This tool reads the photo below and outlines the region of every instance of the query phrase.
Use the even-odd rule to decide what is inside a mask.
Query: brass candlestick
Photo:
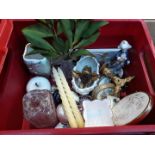
[[[122,86],[123,87],[127,84],[125,83],[129,83],[134,77],[135,76],[130,76],[126,78],[122,79],[114,75],[111,70],[106,67],[104,66],[106,65],[102,65],[101,70],[100,69],[101,74],[103,74],[108,77],[114,82],[115,86],[115,95],[118,96],[119,96]]]

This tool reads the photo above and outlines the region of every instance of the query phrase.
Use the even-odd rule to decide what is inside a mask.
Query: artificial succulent
[[[100,34],[99,29],[101,27],[107,24],[109,22],[103,21],[96,21],[85,19],[55,19],[38,19],[40,20],[36,20],[36,23],[27,27],[25,27],[22,31],[28,42],[30,42],[33,49],[33,50],[30,54],[39,53],[43,55],[44,56],[52,58],[53,61],[58,59],[62,60],[75,59],[80,56],[84,55],[88,55],[92,54],[87,50],[86,51],[85,47],[95,42],[98,38]]]

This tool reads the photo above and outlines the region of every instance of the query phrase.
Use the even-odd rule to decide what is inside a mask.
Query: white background
[[[145,19],[150,18],[154,18],[155,16],[155,9],[154,0],[0,0],[0,18],[141,18]]]
[[[111,155],[109,154],[130,155],[154,155],[155,142],[155,138],[153,135],[149,136],[130,136],[103,136],[99,135],[97,136],[0,136],[0,155],[60,155],[58,154],[65,155],[63,154],[70,155]],[[33,18],[55,18],[53,19],[62,18],[87,18],[92,19],[96,18],[109,19],[155,19],[155,4],[150,0],[145,1],[127,0],[106,0],[108,1],[100,0],[76,0],[78,1],[70,0],[54,0],[56,1],[48,0],[41,1],[39,0],[0,0],[0,18],[10,18],[14,19]]]

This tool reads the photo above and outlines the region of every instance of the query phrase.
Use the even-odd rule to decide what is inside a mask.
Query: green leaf
[[[54,24],[54,19],[45,19],[46,23],[43,24],[46,25],[49,29],[53,29],[52,28]]]
[[[57,23],[57,34],[60,35],[63,31],[62,25],[61,24],[59,20]]]
[[[49,51],[38,49],[33,49],[27,53],[26,56],[31,55],[37,54],[50,53]]]
[[[67,53],[68,53],[70,48],[69,45],[69,41],[67,39],[65,42],[65,47],[64,52]]]
[[[78,19],[73,19],[75,23],[78,22]]]
[[[74,41],[73,44],[76,44],[79,40],[81,37],[81,36],[84,32],[84,30],[85,32],[89,25],[89,20],[82,20],[78,22],[76,28],[74,37]]]
[[[38,53],[44,56],[49,57],[55,58],[59,56],[53,52],[39,49],[33,49],[32,51],[25,55],[31,55],[38,54]]]
[[[49,20],[52,26],[53,24],[54,26],[54,19],[49,19]]]
[[[88,37],[95,33],[95,32],[99,30],[99,28],[108,24],[108,22],[106,21],[96,21],[98,22],[93,22],[91,23],[89,28],[88,29],[83,35],[83,37]]]
[[[77,57],[85,55],[88,55],[95,56],[87,50],[85,49],[79,49],[81,50],[74,51],[72,54],[73,57]]]
[[[24,30],[22,31],[26,38],[28,42],[30,42],[32,45],[32,47],[35,47],[47,50],[51,50],[54,51],[56,50],[52,47],[53,46],[49,44],[45,39],[38,37],[39,36],[34,34],[36,33],[30,33],[30,31]]]
[[[70,20],[71,24],[71,28],[72,32],[74,31],[76,23],[75,20],[71,19]]]
[[[54,38],[53,45],[56,50],[57,51],[61,53],[63,53],[65,49],[65,42],[60,38],[56,38],[55,40]]]
[[[32,35],[43,38],[48,37],[52,37],[53,35],[53,34],[49,28],[44,25],[39,23],[39,24],[32,25],[23,29],[22,31],[24,34],[25,35]]]
[[[73,34],[71,28],[72,30],[71,21],[68,19],[61,19],[60,21],[62,25],[63,29],[63,30],[69,41],[70,48],[71,46],[72,48]]]
[[[87,46],[95,42],[99,36],[101,34],[98,32],[96,33],[87,39],[84,39],[75,46],[74,48],[79,48]]]
[[[42,23],[46,24],[46,20],[44,19],[38,19],[36,20]]]

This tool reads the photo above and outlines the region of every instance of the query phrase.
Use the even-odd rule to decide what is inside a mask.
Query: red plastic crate
[[[7,52],[8,48],[7,50],[7,45],[13,28],[13,25],[11,21],[9,20],[0,20],[0,73],[3,67],[3,63],[4,63]]]
[[[0,134],[146,134],[155,133],[155,106],[147,117],[141,122],[139,124],[114,127],[97,127],[77,129],[70,129],[72,128],[64,129],[36,129],[31,126],[25,121],[23,120],[22,105],[22,98],[26,91],[25,90],[26,84],[31,76],[29,72],[23,62],[22,56],[26,42],[21,32],[22,28],[35,22],[31,20],[13,20],[13,26],[14,26],[11,37],[8,44],[8,52],[3,69],[0,76]],[[88,48],[99,48],[116,47],[124,39],[128,41],[134,47],[130,50],[129,55],[131,60],[131,64],[125,68],[125,76],[135,75],[135,79],[129,84],[126,90],[128,94],[138,91],[143,91],[149,94],[152,98],[153,104],[155,101],[155,79],[154,81],[155,73],[155,51],[152,40],[148,31],[146,24],[141,20],[109,20],[109,25],[102,28],[101,30],[101,34],[98,40],[92,45]]]

